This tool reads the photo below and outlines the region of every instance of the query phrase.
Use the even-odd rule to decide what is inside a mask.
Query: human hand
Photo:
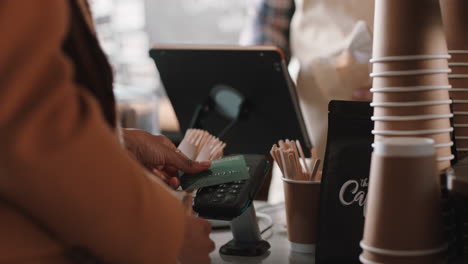
[[[190,216],[186,216],[186,221],[184,239],[182,246],[179,252],[179,260],[181,264],[207,264],[211,263],[209,255],[215,248],[215,243],[208,237],[211,231],[211,227],[208,221],[203,219]]]
[[[177,188],[180,184],[180,181],[178,177],[178,170],[188,173],[197,173],[208,169],[211,165],[210,161],[197,162],[190,159],[180,152],[176,147],[167,137],[160,135],[153,135],[145,131],[133,129],[123,129],[123,136],[125,141],[125,145],[128,151],[134,155],[138,161],[151,171],[155,175],[173,188]]]

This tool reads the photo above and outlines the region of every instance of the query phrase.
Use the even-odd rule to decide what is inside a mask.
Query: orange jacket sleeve
[[[114,263],[174,263],[183,237],[184,219],[182,205],[163,184],[150,176],[129,155],[120,145],[113,131],[106,125],[97,103],[92,96],[73,82],[73,67],[60,48],[67,29],[68,17],[68,1],[58,0],[37,1],[23,0],[2,0],[0,4],[0,125],[0,197],[16,207],[20,213],[26,215],[66,246],[80,246],[88,248],[104,261]]]

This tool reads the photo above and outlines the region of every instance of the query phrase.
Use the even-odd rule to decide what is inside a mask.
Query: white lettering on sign
[[[363,214],[365,217],[366,211],[367,193],[360,188],[367,188],[368,184],[368,179],[363,179],[359,182],[356,180],[350,180],[344,183],[341,188],[339,193],[339,197],[340,203],[344,206],[350,206],[356,203],[363,208]],[[351,199],[348,194],[348,199],[344,198],[348,193],[352,194]]]

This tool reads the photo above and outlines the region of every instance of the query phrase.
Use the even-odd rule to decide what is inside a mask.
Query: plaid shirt
[[[282,49],[289,61],[290,55],[290,23],[295,10],[294,0],[250,0],[248,10],[249,21],[246,28],[241,35],[241,44],[248,45],[275,45]]]

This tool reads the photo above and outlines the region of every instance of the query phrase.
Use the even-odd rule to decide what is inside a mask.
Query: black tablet
[[[294,85],[289,75],[283,53],[278,48],[267,46],[244,47],[238,46],[194,46],[167,45],[155,46],[150,52],[150,56],[154,59],[167,94],[173,106],[183,133],[190,128],[199,128],[204,129],[217,136],[227,143],[225,154],[243,153],[267,155],[274,143],[281,139],[299,139],[305,148],[311,149],[311,145],[303,119]]]

